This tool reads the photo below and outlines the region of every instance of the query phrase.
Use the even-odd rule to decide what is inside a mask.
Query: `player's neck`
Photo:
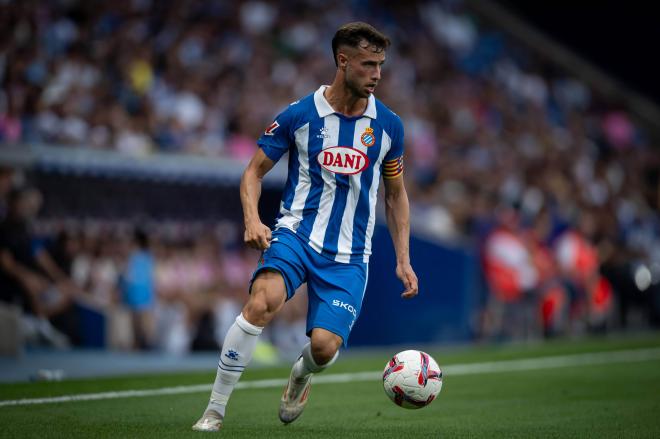
[[[353,117],[362,115],[365,112],[368,105],[368,99],[366,98],[356,96],[345,87],[339,86],[336,82],[325,89],[324,96],[329,105],[337,112],[349,117]]]

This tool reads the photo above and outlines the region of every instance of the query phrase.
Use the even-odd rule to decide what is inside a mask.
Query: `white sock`
[[[333,364],[337,359],[340,351],[337,351],[333,358],[327,363],[323,365],[318,365],[313,358],[311,351],[311,343],[308,343],[303,347],[301,357],[294,363],[293,370],[293,375],[296,380],[305,380],[310,374],[321,372]]]
[[[224,417],[227,403],[231,394],[243,371],[251,359],[257,343],[258,337],[261,333],[264,327],[258,327],[248,322],[241,313],[236,318],[234,323],[229,329],[225,337],[218,366],[216,378],[213,387],[209,404],[206,410],[214,410]]]

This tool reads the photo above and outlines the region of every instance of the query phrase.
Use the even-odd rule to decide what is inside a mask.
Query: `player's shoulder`
[[[310,111],[315,110],[314,104],[313,93],[298,100],[292,102],[280,112],[281,115],[285,115],[294,119],[298,118],[309,113]]]
[[[399,115],[397,114],[379,99],[374,97],[376,106],[377,116],[380,120],[381,117],[386,118],[390,118],[395,119],[400,121],[401,119]]]
[[[375,99],[377,115],[377,119],[382,125],[382,126],[390,131],[403,131],[403,122],[400,116],[391,109],[381,101],[377,98]]]
[[[287,105],[278,113],[273,122],[267,129],[265,134],[270,135],[279,127],[283,127],[284,132],[291,134],[309,121],[309,117],[310,111],[314,110],[313,105],[313,95],[308,95]]]

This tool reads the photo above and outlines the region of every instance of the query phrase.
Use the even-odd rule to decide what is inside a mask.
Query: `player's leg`
[[[300,416],[308,399],[313,374],[321,372],[333,364],[338,356],[338,350],[342,343],[341,337],[323,328],[316,328],[312,330],[310,342],[303,349],[301,355],[293,365],[288,382],[281,400],[279,414],[280,420],[285,423],[291,423]]]
[[[288,382],[281,400],[279,415],[281,421],[285,423],[291,423],[300,416],[308,399],[313,374],[320,373],[334,363],[338,356],[338,350],[342,343],[342,337],[322,328],[316,328],[312,330],[310,343],[306,344],[302,351],[301,355],[293,365]]]
[[[192,428],[196,430],[207,431],[217,431],[221,426],[228,400],[243,371],[249,362],[256,347],[258,336],[279,310],[287,299],[292,297],[298,287],[305,281],[306,271],[300,257],[299,240],[290,232],[274,232],[277,238],[263,254],[253,276],[250,287],[250,298],[225,337],[222,347],[217,373],[208,407],[201,419]]]
[[[258,337],[263,329],[283,306],[287,297],[287,291],[282,274],[276,271],[261,271],[255,279],[252,285],[251,294],[247,303],[230,328],[225,337],[221,353],[216,376],[209,403],[201,419],[193,426],[193,430],[206,431],[217,431],[221,426],[225,413],[227,403],[231,394],[243,371],[251,359],[257,343]]]
[[[322,371],[333,364],[338,356],[339,349],[343,342],[342,337],[323,328],[314,328],[311,333],[310,342],[303,349],[302,354],[298,361],[294,364],[293,374],[295,379],[303,379],[313,373],[317,373]]]
[[[294,364],[286,387],[281,400],[279,414],[280,420],[285,423],[291,423],[300,416],[309,398],[312,376],[326,369],[336,361],[339,348],[346,340],[359,313],[367,280],[367,264],[344,264],[330,263],[325,259],[316,261],[315,269],[310,271],[308,279],[308,320],[307,325],[311,340],[303,349],[300,357]]]

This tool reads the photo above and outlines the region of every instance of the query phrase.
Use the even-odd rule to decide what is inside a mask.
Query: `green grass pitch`
[[[309,405],[299,420],[288,426],[282,425],[276,417],[281,388],[239,389],[234,392],[223,429],[217,436],[231,438],[512,438],[660,438],[660,358],[642,361],[562,367],[533,370],[459,375],[445,374],[443,390],[436,401],[421,410],[407,410],[397,407],[385,397],[380,381],[312,385]],[[206,405],[208,392],[201,393],[0,407],[0,437],[69,438],[177,438],[209,436],[189,430]],[[432,349],[428,352],[444,367],[448,365],[534,358],[570,354],[660,347],[660,334],[633,337],[600,339],[576,342],[563,341],[531,346],[496,346]],[[85,393],[157,388],[196,384],[210,384],[214,377],[213,365],[209,365],[209,372],[0,385],[0,400],[46,397]],[[345,355],[327,374],[381,370],[393,351],[370,351],[356,355]],[[242,380],[288,377],[288,368],[247,370]]]

